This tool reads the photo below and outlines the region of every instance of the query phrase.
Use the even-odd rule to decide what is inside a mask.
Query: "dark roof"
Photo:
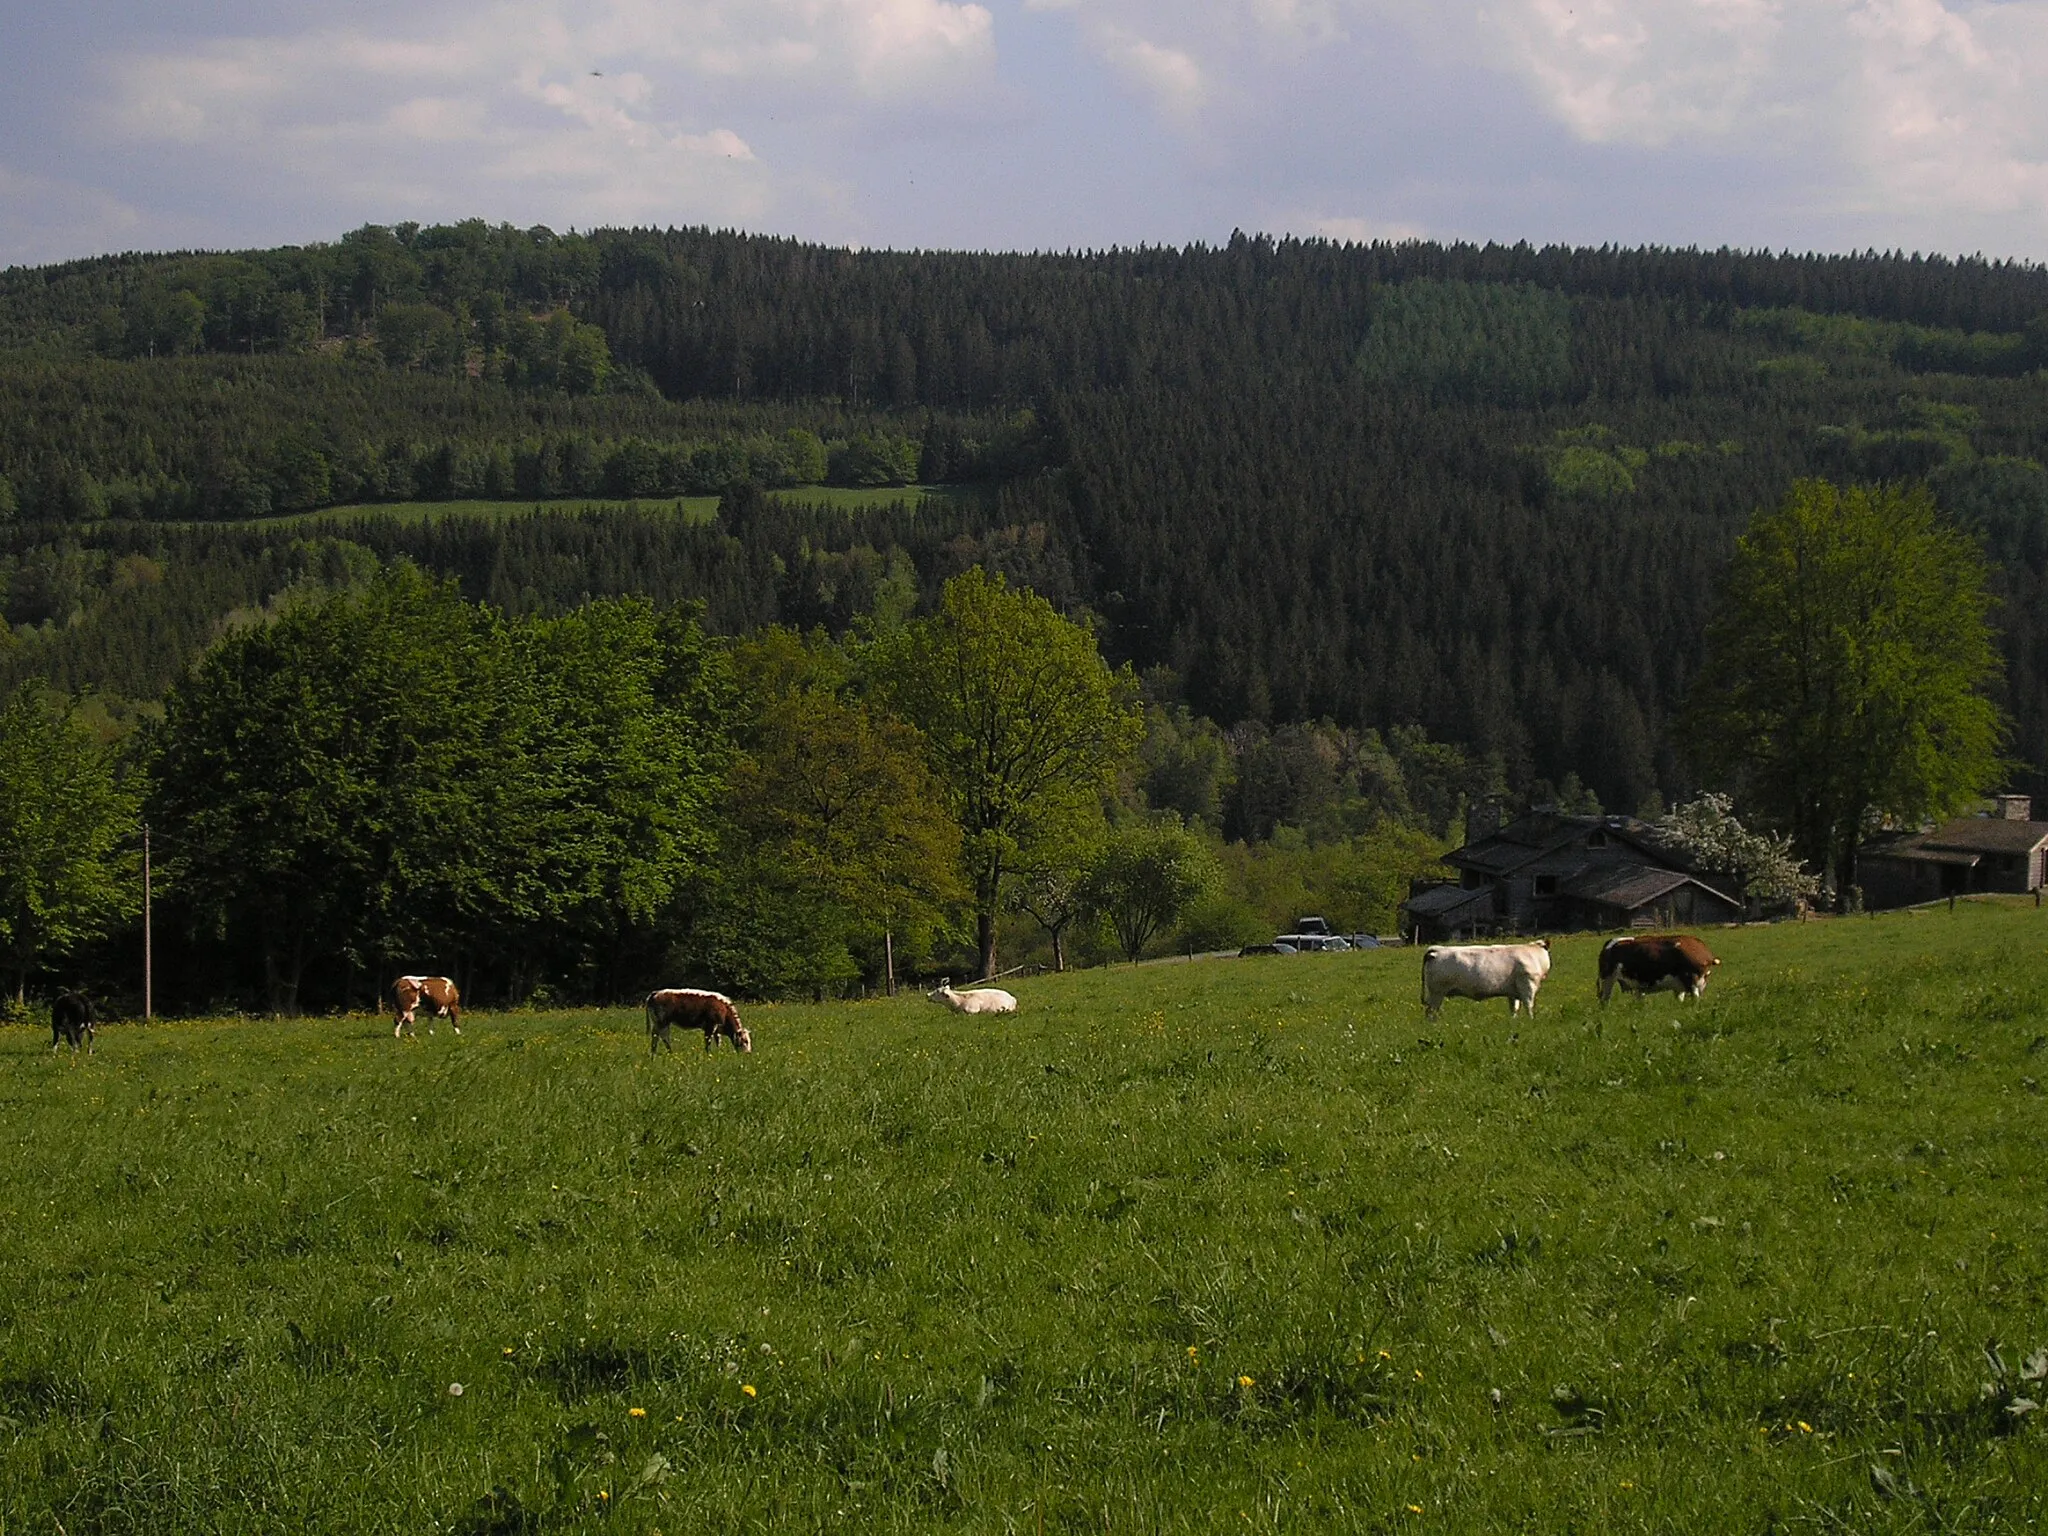
[[[1411,897],[1403,904],[1411,914],[1426,916],[1441,916],[1481,900],[1491,903],[1494,893],[1490,887],[1467,889],[1451,885],[1432,887]]]
[[[2048,841],[2048,822],[2020,821],[1992,818],[1969,817],[1949,821],[1922,838],[1923,846],[1933,850],[2014,854],[2030,853]]]
[[[1995,818],[1971,817],[1952,820],[1933,830],[1874,840],[1859,852],[1859,857],[1897,859],[1946,865],[1973,866],[1985,855],[2029,855],[2048,841],[2048,822],[2007,820]]]
[[[1564,887],[1564,895],[1626,911],[1633,911],[1660,899],[1683,886],[1693,885],[1731,908],[1737,906],[1733,899],[1681,871],[1656,869],[1640,866],[1614,866],[1591,871]]]
[[[1540,811],[1527,813],[1490,834],[1445,855],[1445,863],[1496,876],[1524,870],[1537,860],[1563,855],[1568,847],[1575,853],[1582,851],[1584,838],[1598,831],[1631,847],[1663,867],[1690,868],[1686,858],[1665,844],[1651,824],[1629,816],[1582,816]],[[1548,865],[1543,871],[1565,873],[1564,866]]]

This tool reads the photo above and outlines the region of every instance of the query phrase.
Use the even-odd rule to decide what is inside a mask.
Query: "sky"
[[[2048,260],[2048,0],[714,0],[159,0],[0,0],[0,266],[117,251],[264,246],[332,239],[365,222],[486,220],[555,227],[711,224],[853,246],[1036,250],[1226,240],[1234,230],[1350,239],[1419,238],[1828,250],[1898,249]]]

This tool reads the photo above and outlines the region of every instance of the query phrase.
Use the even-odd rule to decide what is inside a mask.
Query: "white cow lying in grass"
[[[992,987],[973,988],[963,991],[954,989],[947,980],[929,994],[930,1000],[941,1003],[962,1014],[1008,1014],[1017,1011],[1017,999],[1007,991]]]
[[[1547,940],[1533,943],[1497,945],[1433,946],[1424,953],[1422,999],[1430,1018],[1439,1017],[1443,1001],[1451,996],[1480,1000],[1507,997],[1511,1018],[1525,1006],[1532,1018],[1537,993],[1550,968],[1551,958]]]

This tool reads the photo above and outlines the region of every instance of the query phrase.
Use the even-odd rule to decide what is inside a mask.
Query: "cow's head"
[[[752,1049],[751,1035],[745,1026],[735,1019],[732,1026],[732,1037],[736,1050],[743,1053],[750,1053]]]

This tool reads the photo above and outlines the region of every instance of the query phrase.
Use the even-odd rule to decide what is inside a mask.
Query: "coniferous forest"
[[[362,591],[409,564],[515,621],[540,623],[609,597],[693,605],[714,637],[783,626],[844,637],[884,614],[929,613],[947,579],[978,565],[1091,625],[1105,657],[1143,677],[1150,726],[1138,799],[1253,841],[1331,814],[1333,790],[1403,767],[1403,814],[1443,835],[1471,792],[1644,810],[1701,787],[1674,729],[1736,534],[1797,479],[1924,484],[1991,561],[2016,786],[2048,791],[2048,268],[1932,257],[1231,240],[1226,246],[1030,255],[856,252],[710,230],[522,231],[476,223],[366,228],[315,248],[109,257],[0,275],[0,678],[86,695],[107,733],[147,715],[220,635],[322,591]]]

